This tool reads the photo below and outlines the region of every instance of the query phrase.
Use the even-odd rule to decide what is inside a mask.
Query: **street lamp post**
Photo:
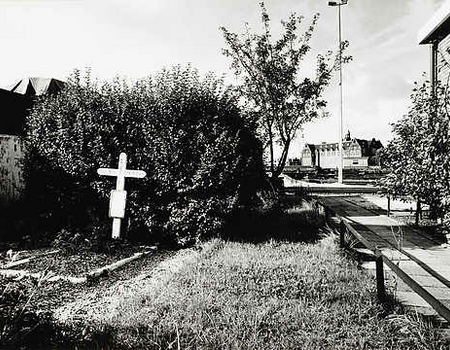
[[[342,33],[341,26],[341,6],[346,5],[349,0],[342,0],[339,2],[333,1],[329,1],[328,4],[330,6],[338,6],[338,16],[339,38],[339,80],[340,102],[339,129],[339,152],[338,175],[338,183],[342,184],[343,182],[343,137],[343,101],[342,78],[342,44],[341,31]]]

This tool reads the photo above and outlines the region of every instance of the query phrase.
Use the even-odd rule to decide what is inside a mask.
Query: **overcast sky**
[[[213,71],[219,75],[227,73],[230,83],[234,81],[229,65],[230,61],[221,54],[224,42],[218,27],[222,25],[235,32],[243,32],[245,21],[255,30],[261,30],[259,0],[0,0],[0,33],[1,53],[0,86],[4,87],[26,76],[41,76],[65,79],[74,68],[91,67],[95,76],[106,80],[118,75],[133,78],[140,78],[171,65],[190,62],[202,72]],[[385,142],[391,137],[389,123],[394,122],[406,112],[413,81],[421,79],[422,73],[429,71],[429,47],[417,44],[417,31],[442,4],[444,0],[349,0],[343,11],[343,38],[350,41],[349,53],[354,57],[353,62],[344,67],[344,128],[359,138],[378,138]],[[266,0],[266,5],[271,16],[273,29],[279,30],[279,21],[294,11],[305,16],[307,23],[317,11],[321,15],[312,43],[311,60],[317,53],[337,48],[337,7],[327,7],[327,0]],[[303,135],[306,142],[338,141],[338,95],[337,75],[326,94],[330,117],[306,126]],[[297,156],[300,150],[300,140],[290,156]]]

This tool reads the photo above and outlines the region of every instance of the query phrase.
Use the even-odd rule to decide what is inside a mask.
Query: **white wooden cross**
[[[116,189],[111,191],[109,209],[109,217],[113,217],[112,238],[117,240],[120,236],[121,219],[124,218],[126,199],[126,191],[124,191],[125,179],[126,177],[137,178],[143,178],[146,176],[146,172],[141,170],[132,170],[126,169],[127,157],[126,153],[120,153],[119,160],[118,169],[106,168],[99,168],[97,171],[98,175],[113,176],[117,177],[116,184]]]

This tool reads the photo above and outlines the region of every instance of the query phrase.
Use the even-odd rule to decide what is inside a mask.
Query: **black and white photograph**
[[[69,350],[240,350],[450,350],[450,0],[0,0],[0,350],[52,349]]]

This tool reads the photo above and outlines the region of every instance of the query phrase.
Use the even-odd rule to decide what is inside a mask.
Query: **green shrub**
[[[266,199],[258,206],[241,208],[234,211],[223,232],[223,239],[257,243],[275,239],[277,240],[297,242],[310,242],[315,241],[321,237],[326,223],[324,214],[315,206],[306,200],[297,200],[296,204],[289,208],[288,207],[289,202],[284,198],[273,200],[273,205]]]
[[[232,90],[226,88],[223,81],[211,75],[201,78],[195,69],[176,67],[132,84],[117,79],[110,83],[92,82],[88,71],[84,79],[77,70],[70,78],[64,90],[56,96],[43,99],[36,104],[29,117],[26,143],[25,174],[28,204],[39,225],[51,225],[44,230],[58,231],[62,229],[88,230],[106,223],[109,193],[115,186],[115,178],[99,177],[95,171],[100,167],[116,167],[120,151],[128,154],[128,168],[146,170],[146,179],[126,179],[128,220],[123,220],[128,235],[167,243],[188,244],[203,236],[208,236],[220,229],[229,213],[236,207],[250,201],[263,176],[262,147],[256,136],[255,125],[238,105],[238,100]]]

